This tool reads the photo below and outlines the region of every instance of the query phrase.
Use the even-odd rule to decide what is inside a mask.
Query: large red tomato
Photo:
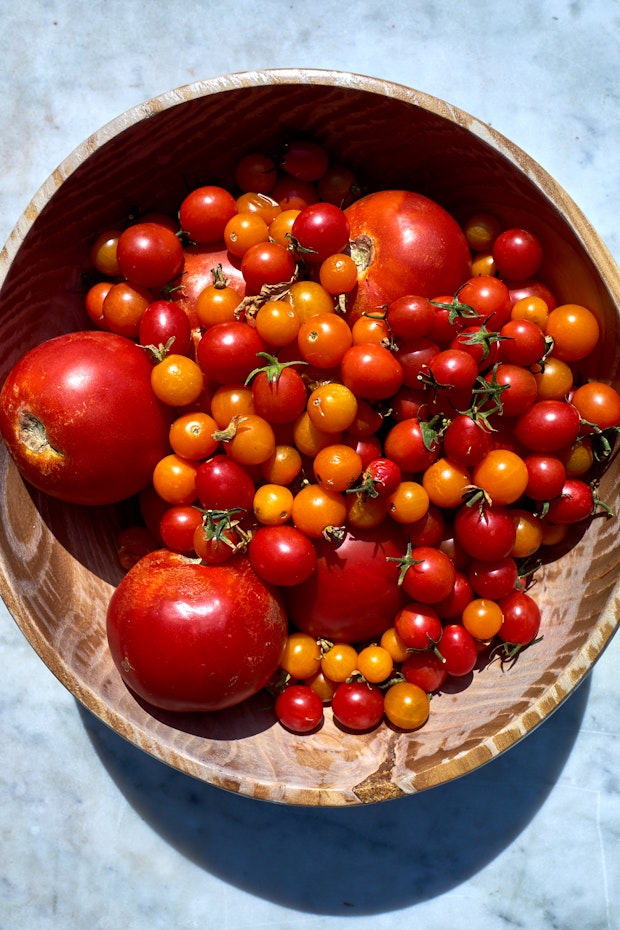
[[[0,432],[23,477],[34,486],[52,496],[71,503],[96,505],[117,502],[139,492],[150,482],[155,464],[170,451],[168,434],[173,412],[156,399],[150,384],[152,366],[143,349],[125,337],[103,331],[70,333],[44,342],[24,355],[9,372],[0,394]]]
[[[119,672],[128,687],[151,705],[177,712],[209,712],[231,707],[252,696],[265,686],[279,665],[287,637],[287,618],[278,592],[260,580],[244,556],[223,565],[207,565],[166,550],[159,550],[143,557],[123,578],[113,594],[107,611],[107,635],[112,656]]]
[[[350,323],[366,312],[372,312],[404,295],[416,295],[431,298],[439,294],[453,294],[471,275],[471,253],[464,235],[455,219],[440,205],[421,194],[399,190],[388,190],[369,194],[347,207],[345,212],[350,225],[351,247],[358,269],[358,285],[350,312]]]
[[[390,519],[373,529],[348,531],[341,542],[316,539],[317,563],[315,571],[307,581],[286,589],[284,596],[291,622],[302,631],[335,642],[357,643],[379,637],[392,623],[405,598],[398,584],[399,571],[398,562],[387,560],[402,558],[406,548],[404,538],[399,527]]]

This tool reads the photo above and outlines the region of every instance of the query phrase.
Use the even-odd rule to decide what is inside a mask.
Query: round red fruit
[[[152,366],[144,351],[127,338],[111,333],[96,331],[73,333],[56,337],[37,346],[21,358],[10,371],[0,394],[0,431],[23,477],[41,491],[67,502],[95,505],[117,502],[141,491],[150,481],[155,464],[169,452],[168,434],[173,412],[158,401],[152,391],[150,381]]]
[[[278,594],[258,578],[245,558],[226,565],[204,565],[167,550],[159,550],[144,557],[124,576],[111,598],[107,614],[107,635],[114,662],[126,685],[149,704],[171,711],[188,712],[206,712],[231,707],[252,696],[265,686],[277,668],[286,642],[287,619]]]

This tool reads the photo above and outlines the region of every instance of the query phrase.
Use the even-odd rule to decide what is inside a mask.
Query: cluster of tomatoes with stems
[[[576,367],[596,349],[601,333],[594,313],[578,304],[561,304],[537,277],[543,258],[542,245],[528,229],[504,228],[492,214],[473,215],[462,230],[471,258],[470,274],[449,294],[402,293],[368,309],[355,307],[360,280],[346,208],[361,197],[351,170],[331,165],[324,148],[304,139],[290,144],[282,161],[252,152],[236,166],[237,195],[214,185],[189,192],[174,219],[157,214],[140,217],[124,230],[105,230],[92,248],[92,262],[105,279],[90,287],[85,306],[93,323],[144,345],[152,358],[152,390],[176,412],[169,432],[170,450],[158,463],[140,501],[147,530],[130,527],[118,539],[124,567],[130,568],[146,550],[162,545],[212,566],[246,559],[259,577],[285,593],[293,624],[271,684],[277,718],[293,732],[310,732],[321,724],[326,703],[342,727],[366,731],[385,719],[405,731],[423,726],[429,714],[429,698],[452,677],[463,679],[494,654],[509,662],[540,636],[541,614],[530,589],[539,553],[564,544],[572,528],[607,510],[598,499],[593,474],[610,453],[620,421],[620,398],[614,388],[598,380],[580,383]],[[319,561],[354,537],[390,541],[382,556],[389,614],[373,629],[355,619],[368,592],[354,571],[337,579],[347,589],[348,624],[333,620],[322,599],[323,623],[305,618],[299,602],[305,600]],[[188,297],[188,257],[206,252],[210,271]]]

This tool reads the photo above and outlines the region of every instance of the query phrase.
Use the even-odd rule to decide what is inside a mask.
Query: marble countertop
[[[306,809],[277,806],[225,793],[167,768],[120,739],[79,706],[35,655],[4,607],[0,607],[0,930],[191,930],[320,930],[325,927],[381,930],[398,924],[435,930],[453,927],[600,930],[620,928],[620,636],[614,639],[587,680],[547,722],[516,747],[476,773],[424,795],[359,809]],[[516,5],[483,0],[394,0],[385,7],[372,0],[341,4],[326,0],[306,4],[269,0],[260,8],[247,0],[169,0],[165,5],[126,0],[84,5],[80,0],[28,0],[4,10],[0,19],[0,239],[3,243],[34,193],[56,166],[90,133],[128,108],[173,87],[218,74],[269,67],[331,68],[383,77],[438,96],[488,122],[532,155],[569,192],[619,259],[620,147],[620,3],[616,0],[528,0]]]

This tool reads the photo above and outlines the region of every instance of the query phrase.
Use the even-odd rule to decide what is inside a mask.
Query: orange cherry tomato
[[[185,459],[196,460],[206,459],[214,453],[218,446],[218,441],[212,437],[218,426],[213,417],[203,411],[197,411],[184,414],[175,419],[171,425],[169,433],[170,444],[173,452]]]
[[[361,475],[363,468],[362,458],[355,449],[345,444],[333,444],[320,450],[315,457],[313,463],[313,470],[316,481],[324,488],[335,491],[345,491],[353,485],[357,478]]]
[[[153,486],[159,497],[170,504],[183,505],[192,503],[196,498],[196,481],[197,463],[185,459],[172,452],[160,460],[155,467],[152,480]]]
[[[292,509],[292,519],[295,526],[311,538],[319,538],[327,533],[344,525],[346,518],[346,506],[344,497],[341,493],[328,490],[317,484],[303,486],[294,497]]]
[[[358,401],[352,391],[344,385],[338,382],[329,382],[314,389],[310,394],[307,401],[307,414],[316,428],[326,433],[337,433],[347,430],[354,422],[358,409]]]
[[[321,661],[321,670],[327,678],[335,682],[342,682],[347,680],[357,668],[357,663],[358,655],[354,646],[347,643],[335,643],[322,654]]]
[[[269,240],[269,228],[264,219],[257,213],[238,213],[230,218],[225,227],[223,236],[225,245],[230,253],[240,259],[251,246]]]
[[[293,499],[293,494],[290,489],[282,485],[270,484],[265,484],[256,489],[253,501],[253,512],[259,522],[264,525],[275,526],[286,523],[291,518]]]
[[[296,479],[302,470],[302,459],[299,451],[295,446],[286,444],[277,444],[272,455],[261,464],[261,475],[267,482],[278,485],[288,485]]]
[[[332,312],[320,312],[302,322],[297,338],[300,355],[304,361],[321,369],[329,369],[339,365],[346,352],[352,346],[352,332],[344,318]]]
[[[197,400],[204,388],[204,377],[201,369],[198,364],[187,356],[171,354],[166,357],[153,368],[151,374],[151,384],[153,391],[158,399],[167,405],[181,407],[192,403]]]

